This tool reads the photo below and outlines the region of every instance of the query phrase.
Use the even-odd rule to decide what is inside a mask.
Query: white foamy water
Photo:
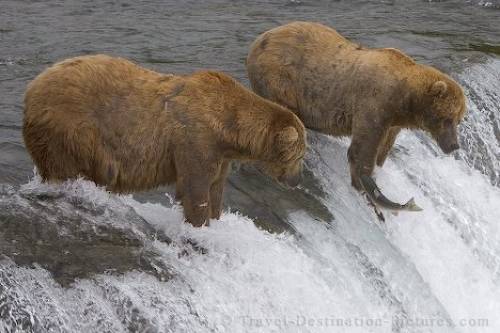
[[[498,87],[500,80],[500,60],[496,59],[483,64],[472,66],[459,76],[460,81],[465,85],[469,101],[469,113],[461,128],[460,134],[462,143],[464,150],[460,152],[460,157],[467,161],[468,165],[474,167],[490,177],[492,183],[498,187],[500,186],[500,108],[499,104],[500,98],[500,90]]]
[[[346,156],[349,141],[311,133],[307,164],[320,181],[327,195],[323,202],[335,216],[335,221],[329,224],[311,218],[298,207],[290,216],[290,223],[297,231],[297,235],[273,235],[259,229],[246,217],[227,212],[207,228],[196,229],[182,222],[182,209],[178,206],[168,208],[160,204],[141,203],[128,196],[111,195],[83,180],[56,187],[40,184],[36,179],[22,188],[26,192],[62,191],[70,198],[78,198],[89,206],[93,205],[117,212],[133,210],[158,230],[163,230],[174,241],[169,245],[158,240],[150,245],[165,265],[171,269],[173,277],[165,282],[145,273],[131,272],[121,275],[102,274],[93,279],[78,280],[68,288],[62,288],[43,268],[20,268],[5,259],[0,266],[0,304],[10,302],[9,318],[23,318],[40,331],[63,332],[121,332],[126,330],[152,332],[498,332],[500,328],[500,190],[498,186],[498,143],[495,131],[498,125],[498,93],[495,82],[500,72],[499,61],[473,66],[461,76],[471,98],[469,115],[462,129],[462,139],[473,147],[455,157],[442,155],[436,146],[424,135],[406,132],[398,139],[395,150],[383,168],[376,170],[377,181],[387,196],[402,202],[413,196],[424,211],[417,213],[386,214],[386,224],[380,224],[362,196],[351,187]],[[204,255],[185,248],[184,238],[191,238],[208,251]],[[478,147],[487,166],[483,169],[474,166]],[[124,222],[117,219],[96,221],[118,225]],[[9,331],[5,323],[0,322],[0,332]]]

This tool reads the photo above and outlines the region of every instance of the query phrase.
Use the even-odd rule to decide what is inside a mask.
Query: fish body
[[[404,204],[397,203],[390,200],[384,195],[378,187],[373,179],[369,176],[364,175],[360,177],[361,183],[370,200],[376,205],[383,208],[390,210],[397,211],[403,211],[401,210],[410,211],[422,211],[423,209],[416,204],[413,197]]]

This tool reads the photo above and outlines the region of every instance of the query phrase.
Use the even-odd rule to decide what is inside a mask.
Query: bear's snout
[[[449,140],[451,139],[446,138],[442,139],[438,138],[437,142],[442,151],[446,154],[449,154],[456,150],[460,148],[456,138]]]
[[[459,144],[457,142],[453,143],[450,147],[450,151],[451,149],[450,153],[451,152],[459,149]]]
[[[458,149],[459,149],[458,139],[457,128],[456,126],[451,124],[447,124],[440,129],[434,136],[439,146],[444,153],[449,154]]]

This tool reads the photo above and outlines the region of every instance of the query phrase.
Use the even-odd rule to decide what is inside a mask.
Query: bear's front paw
[[[351,176],[351,184],[356,190],[361,191],[363,190],[359,177],[355,176]]]

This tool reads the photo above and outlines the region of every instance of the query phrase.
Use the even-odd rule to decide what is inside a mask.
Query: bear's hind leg
[[[29,133],[30,129],[25,128],[25,142],[28,149],[43,180],[48,182],[59,183],[69,179],[74,179],[78,177],[86,163],[80,160],[78,152],[75,148],[76,144],[72,142],[72,138],[64,132],[55,133],[50,129],[40,126],[36,130],[35,134]]]

